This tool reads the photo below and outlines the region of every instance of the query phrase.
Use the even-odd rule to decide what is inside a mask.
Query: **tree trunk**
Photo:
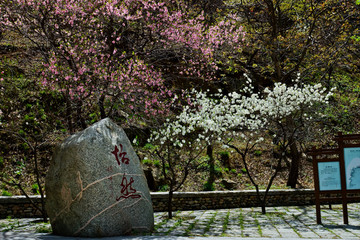
[[[262,201],[262,214],[266,214],[266,210],[267,198],[268,194],[273,182],[277,175],[280,170],[283,158],[282,159],[282,155],[278,160],[276,168],[274,173],[271,177],[269,181],[268,185],[264,193],[264,195]]]
[[[292,142],[290,145],[291,162],[288,180],[286,185],[292,188],[296,188],[299,172],[300,159],[301,159],[300,153],[298,150],[296,142],[293,139]]]
[[[297,130],[298,127],[292,117],[288,117],[286,121],[288,127],[293,134],[288,138],[288,144],[290,152],[291,161],[287,185],[288,186],[292,188],[296,188],[297,180],[298,180],[299,170],[300,160],[301,156],[297,146],[297,141],[294,135],[294,134]]]
[[[79,122],[82,129],[86,129],[87,125],[83,116],[82,108],[83,106],[82,101],[78,101],[77,106],[77,116],[78,122]]]
[[[207,154],[209,158],[209,163],[208,161],[209,167],[209,177],[207,183],[208,185],[206,190],[208,191],[212,190],[212,187],[215,181],[215,160],[213,156],[213,147],[212,145],[208,145],[207,148]]]
[[[45,207],[45,198],[42,185],[41,184],[40,179],[39,166],[38,168],[37,147],[38,149],[37,143],[34,147],[33,152],[34,150],[34,172],[36,177],[36,181],[38,185],[39,191],[41,198],[41,212],[43,219],[44,222],[47,222],[47,213]]]
[[[98,104],[100,111],[100,115],[102,120],[103,119],[107,117],[105,111],[104,103],[105,99],[105,95],[103,95],[99,98]]]
[[[69,99],[69,96],[64,94],[63,96],[64,96],[66,103],[66,117],[68,125],[68,128],[71,134],[74,133],[74,129],[72,121],[72,110],[73,112],[71,102]]]
[[[263,200],[261,208],[262,210],[262,214],[266,214],[266,202],[264,201]]]
[[[170,188],[168,198],[168,218],[171,219],[172,219],[173,215],[172,217],[172,205],[173,191],[171,185]]]

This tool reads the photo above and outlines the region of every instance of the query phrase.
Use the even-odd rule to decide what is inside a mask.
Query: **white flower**
[[[233,131],[233,135],[243,139],[249,139],[244,133],[238,134],[234,129],[240,132],[245,131],[253,131],[266,128],[271,122],[281,122],[288,116],[295,114],[300,114],[309,120],[312,119],[305,114],[313,115],[313,112],[300,111],[305,107],[310,109],[315,103],[326,103],[332,94],[333,88],[328,94],[320,83],[313,86],[309,85],[296,84],[290,87],[283,83],[275,83],[273,88],[268,87],[263,90],[262,94],[253,92],[254,88],[251,84],[251,80],[247,75],[243,75],[247,78],[247,84],[241,92],[234,92],[230,93],[226,96],[222,95],[220,88],[217,94],[212,94],[208,91],[204,92],[199,92],[194,89],[191,92],[191,96],[192,107],[185,106],[180,114],[173,120],[167,119],[163,127],[159,130],[154,132],[149,140],[160,141],[160,144],[164,144],[170,141],[173,145],[181,148],[189,140],[185,137],[192,134],[197,136],[191,141],[197,145],[208,143],[215,140],[221,141],[223,135]],[[256,142],[264,141],[264,138],[259,138]],[[300,81],[300,74],[295,81]],[[194,147],[198,150],[198,146]]]

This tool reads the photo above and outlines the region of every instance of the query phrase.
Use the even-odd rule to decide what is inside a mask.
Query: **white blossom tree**
[[[314,124],[313,118],[321,112],[318,111],[321,105],[327,104],[332,91],[327,92],[326,88],[322,88],[321,84],[311,85],[304,85],[300,84],[300,75],[293,83],[293,86],[288,86],[283,83],[276,83],[272,89],[268,88],[264,89],[263,94],[256,95],[258,107],[252,109],[258,121],[256,126],[250,118],[252,130],[249,136],[240,135],[246,143],[245,148],[241,149],[230,143],[227,144],[236,151],[240,155],[250,180],[255,187],[257,194],[258,200],[262,208],[262,213],[266,212],[265,208],[267,200],[267,196],[272,184],[278,173],[286,156],[288,149],[293,146],[295,140],[300,141],[306,134],[308,128]],[[261,136],[253,133],[257,131],[267,132],[272,134],[273,142],[273,152],[276,148],[278,152],[274,169],[269,180],[266,188],[264,194],[260,194],[259,187],[251,173],[247,163],[247,155],[262,138],[254,139],[254,136]]]
[[[332,91],[328,91],[319,84],[314,85],[300,84],[300,76],[294,81],[292,87],[282,83],[275,83],[273,88],[266,88],[261,92],[255,93],[249,77],[245,75],[247,79],[247,86],[240,92],[233,92],[225,95],[220,91],[214,94],[192,91],[191,105],[184,107],[183,111],[173,120],[166,123],[163,128],[154,132],[151,141],[158,140],[160,145],[171,142],[174,146],[178,146],[177,151],[181,152],[183,146],[192,146],[199,149],[202,144],[210,145],[217,141],[232,148],[240,155],[248,176],[256,189],[259,201],[262,207],[262,212],[265,213],[266,199],[268,193],[285,157],[285,153],[299,133],[311,123],[313,115],[317,115],[317,109],[323,104],[327,104]],[[271,176],[264,194],[260,194],[259,188],[247,164],[248,154],[262,138],[257,138],[259,131],[266,131],[273,134],[274,144],[281,150],[276,162],[276,166]],[[240,148],[234,145],[230,139],[235,139],[246,141],[245,148]],[[294,126],[288,127],[290,116],[293,121],[297,121]],[[192,136],[191,141],[186,136]]]

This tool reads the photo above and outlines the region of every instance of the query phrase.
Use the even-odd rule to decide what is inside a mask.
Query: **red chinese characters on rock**
[[[116,197],[116,201],[118,201],[122,199],[126,199],[131,198],[133,199],[142,197],[140,196],[142,195],[136,194],[137,190],[132,187],[132,185],[134,181],[133,177],[128,178],[125,173],[124,173],[121,184],[121,195],[118,197]],[[121,163],[128,165],[129,163],[129,158],[126,157],[127,153],[127,152],[124,151],[123,146],[122,144],[119,144],[120,149],[115,145],[114,151],[110,152],[114,155],[117,162],[120,167]],[[112,176],[111,179],[109,178],[110,182],[112,180]]]
[[[134,183],[134,181],[132,177],[130,177],[130,181],[129,182],[124,172],[124,175],[122,179],[121,188],[122,186],[121,192],[121,196],[116,198],[116,201],[118,201],[122,198],[126,199],[129,198],[138,198],[142,197],[138,194],[134,194],[137,192],[136,191],[133,187],[132,189],[132,183]]]
[[[119,144],[120,148],[120,152],[117,146],[115,144],[115,149],[110,153],[114,154],[118,164],[119,166],[121,163],[121,162],[125,164],[129,164],[129,159],[125,157],[127,153],[124,150],[123,152],[123,148],[122,144]]]

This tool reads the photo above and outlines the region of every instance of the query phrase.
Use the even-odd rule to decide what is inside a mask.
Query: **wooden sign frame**
[[[348,224],[348,214],[347,203],[350,201],[360,201],[360,183],[351,183],[350,177],[353,172],[349,173],[351,166],[360,167],[360,134],[343,135],[342,133],[339,133],[335,138],[338,144],[338,148],[332,149],[319,149],[313,148],[310,154],[313,156],[313,170],[316,207],[316,214],[317,224],[321,224],[321,212],[320,205],[325,202],[328,203],[337,202],[341,201],[343,209],[343,220],[344,224]]]

